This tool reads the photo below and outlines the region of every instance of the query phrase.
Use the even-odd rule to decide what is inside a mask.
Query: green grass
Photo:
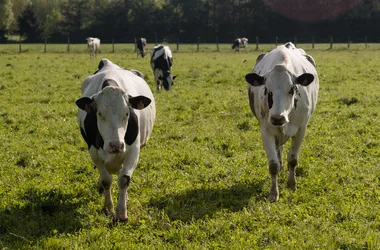
[[[148,145],[142,150],[138,167],[134,173],[129,191],[129,224],[112,224],[112,219],[101,212],[103,197],[97,193],[98,172],[94,169],[77,125],[75,100],[80,97],[80,86],[83,79],[94,72],[101,57],[107,58],[123,67],[141,70],[154,91],[153,78],[148,59],[137,59],[135,53],[108,53],[104,51],[95,59],[90,60],[85,48],[67,53],[41,53],[32,49],[26,53],[0,52],[0,180],[0,249],[380,249],[380,128],[379,123],[380,99],[379,50],[313,50],[307,51],[316,59],[320,80],[319,100],[302,147],[297,175],[298,189],[294,192],[286,188],[286,172],[280,172],[280,201],[270,204],[266,199],[270,184],[267,162],[260,138],[259,127],[248,106],[247,87],[243,76],[251,71],[259,51],[239,54],[228,50],[228,44],[222,52],[174,53],[173,74],[178,76],[172,92],[154,92],[157,108],[157,119]],[[116,180],[113,186],[114,200],[117,196]]]

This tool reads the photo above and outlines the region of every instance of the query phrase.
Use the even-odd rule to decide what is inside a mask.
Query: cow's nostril
[[[283,116],[272,116],[271,119],[271,123],[274,125],[280,126],[284,124],[285,122],[285,117]]]

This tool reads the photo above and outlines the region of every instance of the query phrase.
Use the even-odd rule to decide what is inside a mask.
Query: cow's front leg
[[[116,209],[116,213],[114,219],[115,221],[128,222],[127,208],[127,204],[128,196],[127,190],[130,184],[132,174],[138,163],[139,154],[140,146],[139,148],[140,143],[139,142],[130,148],[129,156],[127,160],[124,164],[122,169],[119,173],[118,177],[119,195],[118,203]],[[139,140],[138,138],[135,140]]]
[[[111,189],[112,179],[112,175],[108,173],[108,171],[104,168],[106,167],[101,167],[97,166],[100,175],[98,189],[99,187],[99,192],[104,194],[104,203],[103,210],[104,210],[106,214],[113,215],[114,213],[114,205],[112,199]]]
[[[292,139],[291,145],[288,154],[287,159],[289,172],[288,173],[287,187],[293,190],[297,189],[296,188],[296,167],[298,163],[298,156],[301,145],[305,136],[306,130],[305,128],[301,128],[298,132]]]
[[[160,81],[158,80],[156,80],[156,91],[160,91],[161,90]]]
[[[271,188],[270,188],[268,200],[272,202],[274,202],[278,201],[279,197],[278,182],[278,174],[281,168],[281,164],[278,158],[275,140],[275,138],[267,133],[266,134],[266,129],[262,127],[261,132],[264,150],[266,151],[266,153],[268,161],[269,168],[269,172],[271,176]]]
[[[127,209],[127,205],[128,195],[127,190],[129,186],[131,178],[131,176],[125,175],[120,176],[120,174],[118,179],[119,191],[119,197],[114,220],[116,221],[127,222],[128,220]]]

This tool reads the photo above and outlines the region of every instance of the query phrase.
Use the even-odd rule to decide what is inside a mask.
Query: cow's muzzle
[[[108,152],[111,153],[115,154],[118,153],[124,152],[125,148],[125,144],[124,142],[114,141],[109,143],[109,148]]]
[[[283,126],[285,124],[286,120],[284,116],[282,115],[274,115],[270,117],[270,121],[272,125],[277,126]]]

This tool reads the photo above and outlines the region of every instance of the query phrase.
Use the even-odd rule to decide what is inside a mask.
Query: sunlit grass
[[[116,53],[111,53],[111,47],[104,46],[96,59],[90,59],[84,45],[73,45],[68,53],[44,53],[33,48],[24,53],[0,52],[0,135],[3,142],[0,147],[0,248],[23,249],[265,249],[380,249],[380,164],[380,132],[379,119],[380,101],[379,50],[340,50],[316,49],[307,51],[316,59],[320,80],[319,103],[310,123],[301,151],[297,178],[299,189],[294,192],[286,189],[286,172],[279,173],[280,202],[270,204],[266,199],[270,183],[265,153],[262,147],[258,125],[249,108],[244,75],[252,69],[258,54],[274,45],[255,51],[251,44],[249,53],[233,53],[226,44],[219,52],[214,52],[211,45],[201,53],[180,52],[174,53],[173,74],[178,76],[172,92],[155,92],[148,58],[140,59],[133,52],[133,45],[123,47],[116,45]],[[139,163],[131,182],[128,205],[130,220],[126,225],[113,225],[111,218],[102,213],[102,196],[97,193],[96,186],[98,175],[91,162],[77,125],[75,100],[80,97],[80,84],[85,77],[93,73],[103,56],[124,67],[138,69],[143,73],[155,96],[157,108],[157,117],[153,133],[147,146],[142,150]],[[117,185],[114,181],[114,197],[117,198]],[[194,44],[182,49],[194,50]],[[60,44],[55,52],[66,48]]]

